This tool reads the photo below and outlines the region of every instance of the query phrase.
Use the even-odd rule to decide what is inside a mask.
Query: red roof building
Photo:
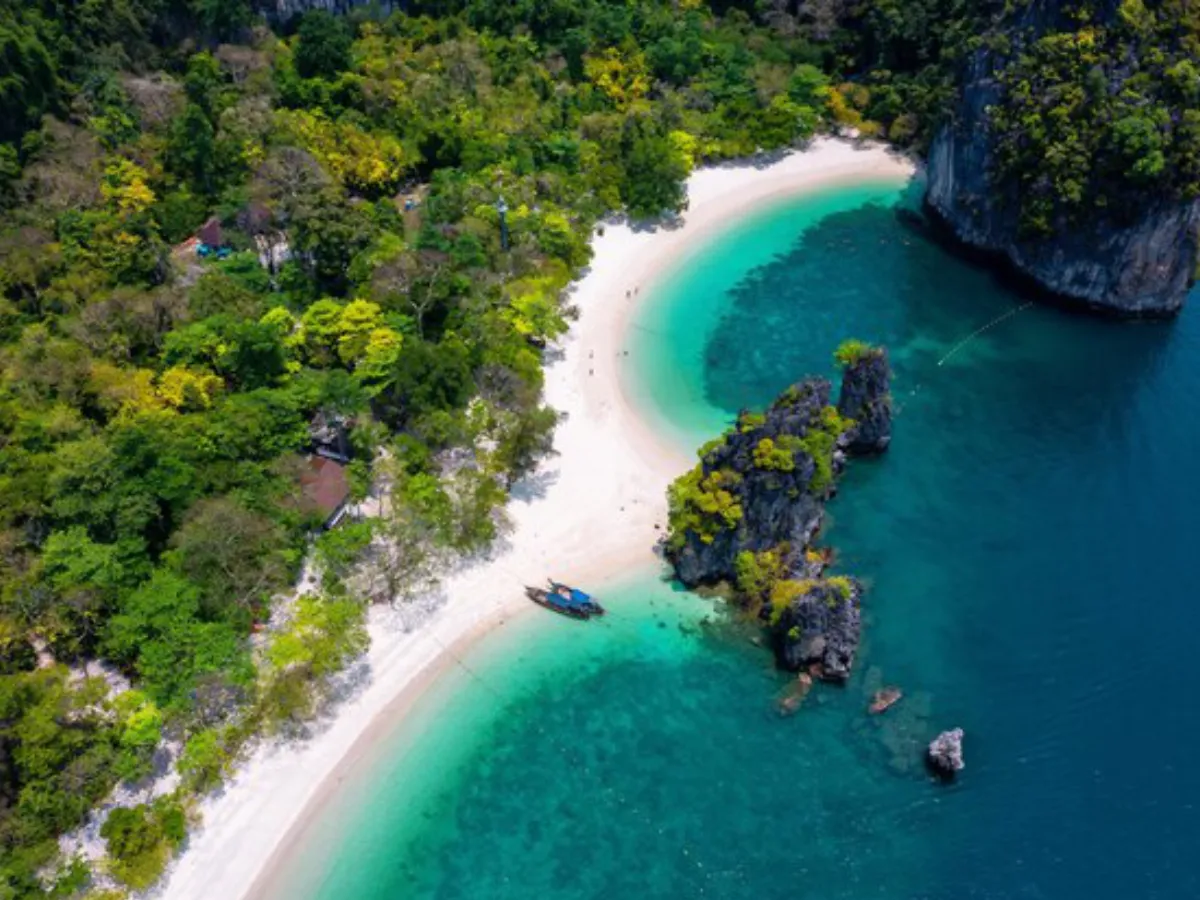
[[[200,242],[210,247],[215,248],[223,246],[223,236],[220,221],[215,215],[209,219],[201,226],[196,235]]]
[[[332,528],[339,522],[345,512],[350,493],[348,480],[344,465],[323,456],[314,456],[309,458],[306,468],[300,479],[306,510],[316,512],[323,516],[325,529]]]

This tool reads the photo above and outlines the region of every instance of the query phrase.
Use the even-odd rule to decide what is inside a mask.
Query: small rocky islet
[[[831,555],[811,546],[848,455],[881,453],[890,443],[892,410],[887,350],[851,340],[838,349],[837,358],[842,368],[842,383],[837,405],[832,404],[832,386],[826,379],[809,377],[791,386],[762,414],[743,411],[732,429],[700,450],[700,464],[677,480],[669,489],[670,525],[665,551],[680,581],[688,587],[729,585],[737,602],[760,617],[767,628],[778,665],[788,671],[805,672],[817,679],[841,683],[849,678],[861,635],[862,583],[850,576],[825,574]]]
[[[849,457],[880,454],[889,447],[892,431],[891,371],[886,349],[848,340],[834,354],[843,372],[836,406],[832,401],[832,385],[824,378],[808,377],[786,389],[763,414],[741,411],[733,428],[699,450],[700,462],[669,488],[669,528],[663,549],[679,580],[688,588],[723,587],[735,602],[764,623],[778,667],[799,674],[777,703],[781,716],[796,713],[816,679],[841,685],[849,679],[861,639],[863,584],[853,576],[826,573],[833,554],[813,546],[828,501],[836,491],[836,481]],[[928,748],[927,763],[935,774],[948,781],[962,768],[961,728],[941,734]],[[875,694],[870,713],[882,713],[901,699],[901,689],[891,686]]]
[[[942,781],[952,781],[965,766],[963,754],[963,743],[964,733],[961,728],[955,728],[941,733],[930,742],[926,755],[926,763],[932,773]]]

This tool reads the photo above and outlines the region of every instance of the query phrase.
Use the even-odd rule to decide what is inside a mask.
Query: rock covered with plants
[[[701,448],[699,464],[670,487],[670,533],[667,550],[682,582],[690,587],[734,578],[738,555],[746,551],[759,552],[786,545],[801,553],[820,525],[824,502],[832,492],[841,460],[841,443],[853,424],[840,416],[830,401],[830,384],[823,379],[809,378],[788,388],[763,415],[743,411],[732,430]]]
[[[861,607],[862,587],[857,580],[843,576],[782,581],[772,594],[770,612],[775,653],[781,667],[791,670],[809,669],[811,674],[832,681],[843,682],[849,678],[861,635]]]
[[[884,350],[858,342],[846,342],[837,355],[843,366],[843,382],[838,406],[831,405],[831,385],[824,379],[808,378],[788,388],[762,415],[743,411],[732,429],[701,449],[699,465],[675,481],[669,490],[669,529],[665,551],[680,580],[689,587],[724,584],[732,588],[738,602],[759,616],[769,630],[778,665],[792,671],[806,669],[817,677],[842,682],[849,676],[861,634],[862,585],[850,576],[825,574],[830,556],[811,547],[847,452],[878,452],[890,437],[890,375]],[[865,430],[838,409],[853,409],[865,414]]]
[[[891,441],[893,404],[890,392],[891,371],[886,350],[854,339],[840,345],[834,357],[843,369],[841,389],[838,402],[838,414],[856,423],[848,434],[847,450],[854,454],[880,453],[886,450]]]
[[[1200,77],[1194,60],[1200,36],[1200,14],[1186,0],[1101,2],[1090,0],[1037,0],[1031,3],[1007,5],[996,21],[978,26],[983,36],[961,70],[961,95],[953,118],[938,134],[929,152],[927,206],[966,245],[998,256],[1057,296],[1108,312],[1133,316],[1161,316],[1179,311],[1194,276],[1200,222]]]

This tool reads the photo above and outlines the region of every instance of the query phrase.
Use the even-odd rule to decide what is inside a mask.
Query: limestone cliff
[[[359,6],[375,6],[380,12],[387,13],[402,7],[402,0],[257,0],[258,8],[270,19],[280,22],[285,22],[295,16],[313,10],[322,9],[337,14],[344,14]]]
[[[1055,215],[1050,233],[1030,234],[1020,221],[1022,186],[998,176],[997,141],[990,108],[1005,102],[1002,73],[1024,46],[1039,36],[1066,27],[1065,4],[1054,0],[1033,0],[998,28],[1004,39],[988,41],[968,61],[962,77],[962,94],[953,118],[936,136],[929,153],[926,207],[964,245],[999,257],[1054,296],[1097,310],[1127,316],[1166,316],[1179,311],[1191,284],[1197,257],[1197,234],[1200,227],[1200,202],[1146,191],[1110,214],[1098,206]],[[1115,4],[1106,4],[1095,14],[1099,25],[1113,19]],[[1110,91],[1120,91],[1120,74],[1110,75]]]

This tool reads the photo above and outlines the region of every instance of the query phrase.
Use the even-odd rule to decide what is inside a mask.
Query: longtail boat
[[[589,615],[598,616],[603,616],[606,611],[592,596],[576,588],[550,580],[549,582],[551,592],[565,598],[569,598],[573,603],[583,608]]]
[[[554,612],[573,618],[586,620],[592,615],[581,605],[574,601],[568,596],[564,596],[556,592],[531,586],[527,586],[525,590],[528,598],[539,605]]]

